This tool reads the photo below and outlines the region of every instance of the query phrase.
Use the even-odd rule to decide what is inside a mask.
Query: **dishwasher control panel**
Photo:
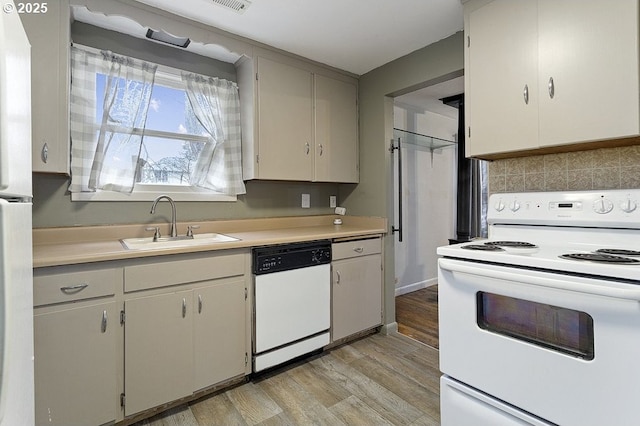
[[[252,249],[253,259],[253,273],[257,275],[277,272],[301,268],[330,263],[332,258],[331,253],[331,242],[327,240],[318,241],[280,245],[256,248]]]

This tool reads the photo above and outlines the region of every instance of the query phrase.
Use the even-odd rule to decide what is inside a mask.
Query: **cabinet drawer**
[[[332,259],[334,260],[344,259],[367,255],[381,253],[381,238],[374,238],[370,239],[367,239],[343,242],[332,244]]]
[[[119,268],[111,269],[88,270],[73,272],[62,272],[58,273],[42,272],[36,269],[34,272],[33,284],[34,288],[34,306],[38,306],[73,301],[98,297],[114,295],[115,291],[117,285],[122,285],[122,270]]]
[[[216,254],[201,258],[178,260],[163,260],[125,267],[124,278],[124,291],[129,292],[189,283],[234,276],[243,275],[245,270],[245,255],[241,253],[220,255]]]

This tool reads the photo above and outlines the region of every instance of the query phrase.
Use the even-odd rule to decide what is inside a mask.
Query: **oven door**
[[[608,425],[614,418],[617,425],[637,424],[637,405],[640,400],[640,374],[636,373],[640,350],[640,286],[610,281],[443,258],[439,260],[439,293],[440,367],[443,373],[534,415],[554,423],[565,425]]]

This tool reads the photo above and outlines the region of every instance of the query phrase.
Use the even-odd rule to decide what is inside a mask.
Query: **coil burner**
[[[620,256],[601,253],[573,253],[569,254],[564,254],[559,257],[572,260],[586,261],[615,264],[640,264],[640,260],[627,257]]]
[[[536,248],[538,247],[534,244],[526,242],[516,241],[492,241],[490,242],[486,242],[485,245],[493,246],[497,246],[513,248]]]
[[[493,252],[501,251],[505,251],[502,248],[494,245],[478,244],[471,244],[469,245],[461,246],[461,248],[469,250],[484,251],[495,251]]]
[[[640,251],[623,249],[599,249],[595,252],[605,254],[623,256],[640,256]]]

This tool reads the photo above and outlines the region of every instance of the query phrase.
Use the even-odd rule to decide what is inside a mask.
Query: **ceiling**
[[[378,67],[462,30],[463,26],[463,14],[461,0],[253,0],[242,14],[208,0],[135,0],[140,2],[307,58],[359,75],[364,74]]]
[[[462,30],[463,26],[463,13],[461,0],[252,0],[241,14],[209,0],[134,0],[140,2],[307,58],[358,75],[364,74],[376,68]],[[460,78],[395,98],[399,103],[453,117],[457,115],[457,110],[443,105],[438,99],[463,92],[463,82]],[[94,25],[144,38],[147,30],[128,18],[92,13],[83,7],[73,7],[74,19]],[[192,52],[231,62],[238,58],[223,49],[195,42],[188,47]],[[220,0],[225,3],[245,0]]]

